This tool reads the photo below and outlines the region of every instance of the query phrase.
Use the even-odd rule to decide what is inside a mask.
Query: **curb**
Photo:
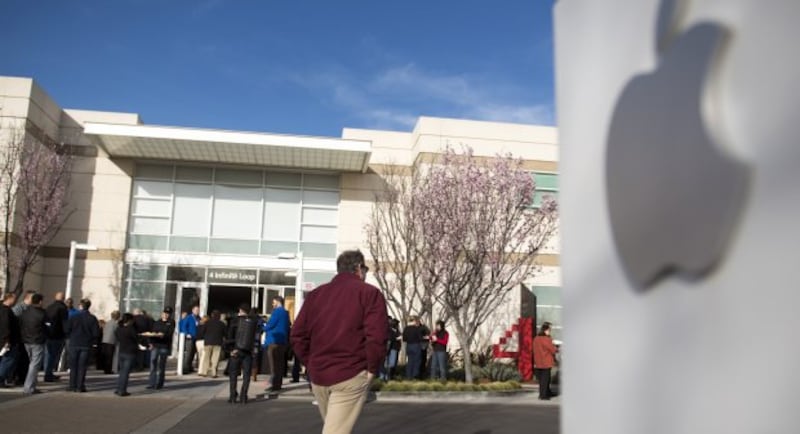
[[[453,392],[371,392],[367,399],[367,405],[372,404],[414,402],[447,403],[476,404],[496,402],[505,404],[536,405],[556,407],[560,406],[560,399],[556,397],[549,401],[537,401],[538,389],[520,389],[511,391]],[[291,401],[312,401],[314,398],[313,394],[307,391],[299,392],[283,393],[271,399]]]
[[[531,390],[517,389],[519,390],[495,391],[445,391],[409,392],[394,391],[388,392],[375,392],[376,397],[423,397],[439,399],[460,398],[466,397],[485,398],[504,398],[532,394],[536,391]]]

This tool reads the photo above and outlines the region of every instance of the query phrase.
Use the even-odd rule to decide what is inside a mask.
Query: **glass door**
[[[173,319],[175,322],[175,329],[173,337],[172,352],[173,356],[178,354],[179,328],[179,323],[182,317],[183,312],[191,312],[192,307],[196,305],[200,307],[200,317],[206,314],[207,301],[208,297],[208,287],[205,283],[189,282],[181,282],[177,284]]]
[[[263,291],[263,295],[260,308],[262,313],[267,315],[271,313],[273,308],[272,301],[273,297],[278,296],[282,296],[284,299],[284,306],[289,313],[290,320],[294,322],[295,300],[295,286],[275,285],[265,285],[261,287]]]
[[[261,305],[259,304],[260,298],[260,290],[258,286],[253,286],[251,292],[251,301],[250,305],[257,308],[260,312],[264,309],[258,307]]]
[[[193,306],[199,306],[200,310],[200,317],[206,315],[208,296],[208,287],[205,283],[189,282],[182,282],[177,284],[177,292],[175,310],[175,321],[179,321],[183,312],[190,312]]]

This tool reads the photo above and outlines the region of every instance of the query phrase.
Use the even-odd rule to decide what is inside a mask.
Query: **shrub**
[[[457,381],[461,381],[461,382],[465,381],[465,372],[463,367],[460,368],[452,369],[448,371],[448,375],[447,376],[448,380]]]
[[[481,351],[471,352],[470,355],[474,366],[483,367],[491,362],[493,358],[493,349],[491,345],[482,349]]]
[[[453,351],[448,352],[448,367],[453,368],[463,368],[464,364],[464,358],[462,349],[458,348]]]
[[[484,378],[492,382],[501,381],[520,381],[521,379],[518,371],[514,365],[495,361],[494,360],[481,369],[481,373],[480,378]]]
[[[411,383],[408,383],[400,381],[390,381],[383,384],[380,389],[382,391],[396,392],[400,392],[409,391]]]
[[[430,384],[430,390],[433,391],[438,392],[442,392],[447,390],[446,385],[447,384],[439,382],[435,382]]]
[[[519,382],[497,382],[481,384],[473,384],[451,381],[447,382],[433,381],[390,381],[385,383],[373,384],[373,391],[392,392],[463,392],[486,391],[503,391],[521,389]]]
[[[493,382],[484,385],[487,391],[507,391],[519,389],[520,387],[519,383],[514,384],[514,382]]]
[[[480,386],[474,385],[475,384],[463,383],[458,383],[457,388],[458,391],[462,391],[466,392],[480,390]]]
[[[448,380],[456,381],[460,382],[464,382],[466,377],[464,368],[460,367],[449,371],[447,376]],[[486,377],[481,367],[473,366],[472,369],[473,377],[473,381],[478,381]]]

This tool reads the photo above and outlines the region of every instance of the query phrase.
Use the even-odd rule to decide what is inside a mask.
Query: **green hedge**
[[[493,382],[478,384],[472,384],[461,382],[450,381],[446,382],[438,381],[393,381],[383,382],[378,380],[372,383],[372,390],[378,392],[475,392],[510,391],[522,389],[520,383],[516,381]]]
[[[515,365],[513,364],[495,361],[490,361],[485,366],[473,365],[472,367],[473,381],[487,380],[491,382],[521,381],[521,378]],[[447,379],[450,381],[464,382],[466,377],[464,367],[451,367],[448,371]],[[405,372],[405,365],[399,365],[395,371],[395,376],[391,379],[398,380],[403,380]],[[429,371],[424,373],[424,377],[429,377]]]

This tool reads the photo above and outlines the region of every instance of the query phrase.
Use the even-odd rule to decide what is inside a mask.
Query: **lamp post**
[[[278,255],[278,259],[295,259],[298,261],[296,281],[295,303],[296,307],[295,312],[295,318],[299,313],[304,301],[303,278],[304,262],[303,251],[299,251],[296,253],[282,253]]]
[[[75,261],[76,250],[93,251],[99,250],[96,246],[86,244],[78,243],[75,241],[71,241],[70,246],[70,252],[69,257],[67,278],[65,292],[65,298],[67,299],[71,298],[72,294],[72,289],[73,273]]]

